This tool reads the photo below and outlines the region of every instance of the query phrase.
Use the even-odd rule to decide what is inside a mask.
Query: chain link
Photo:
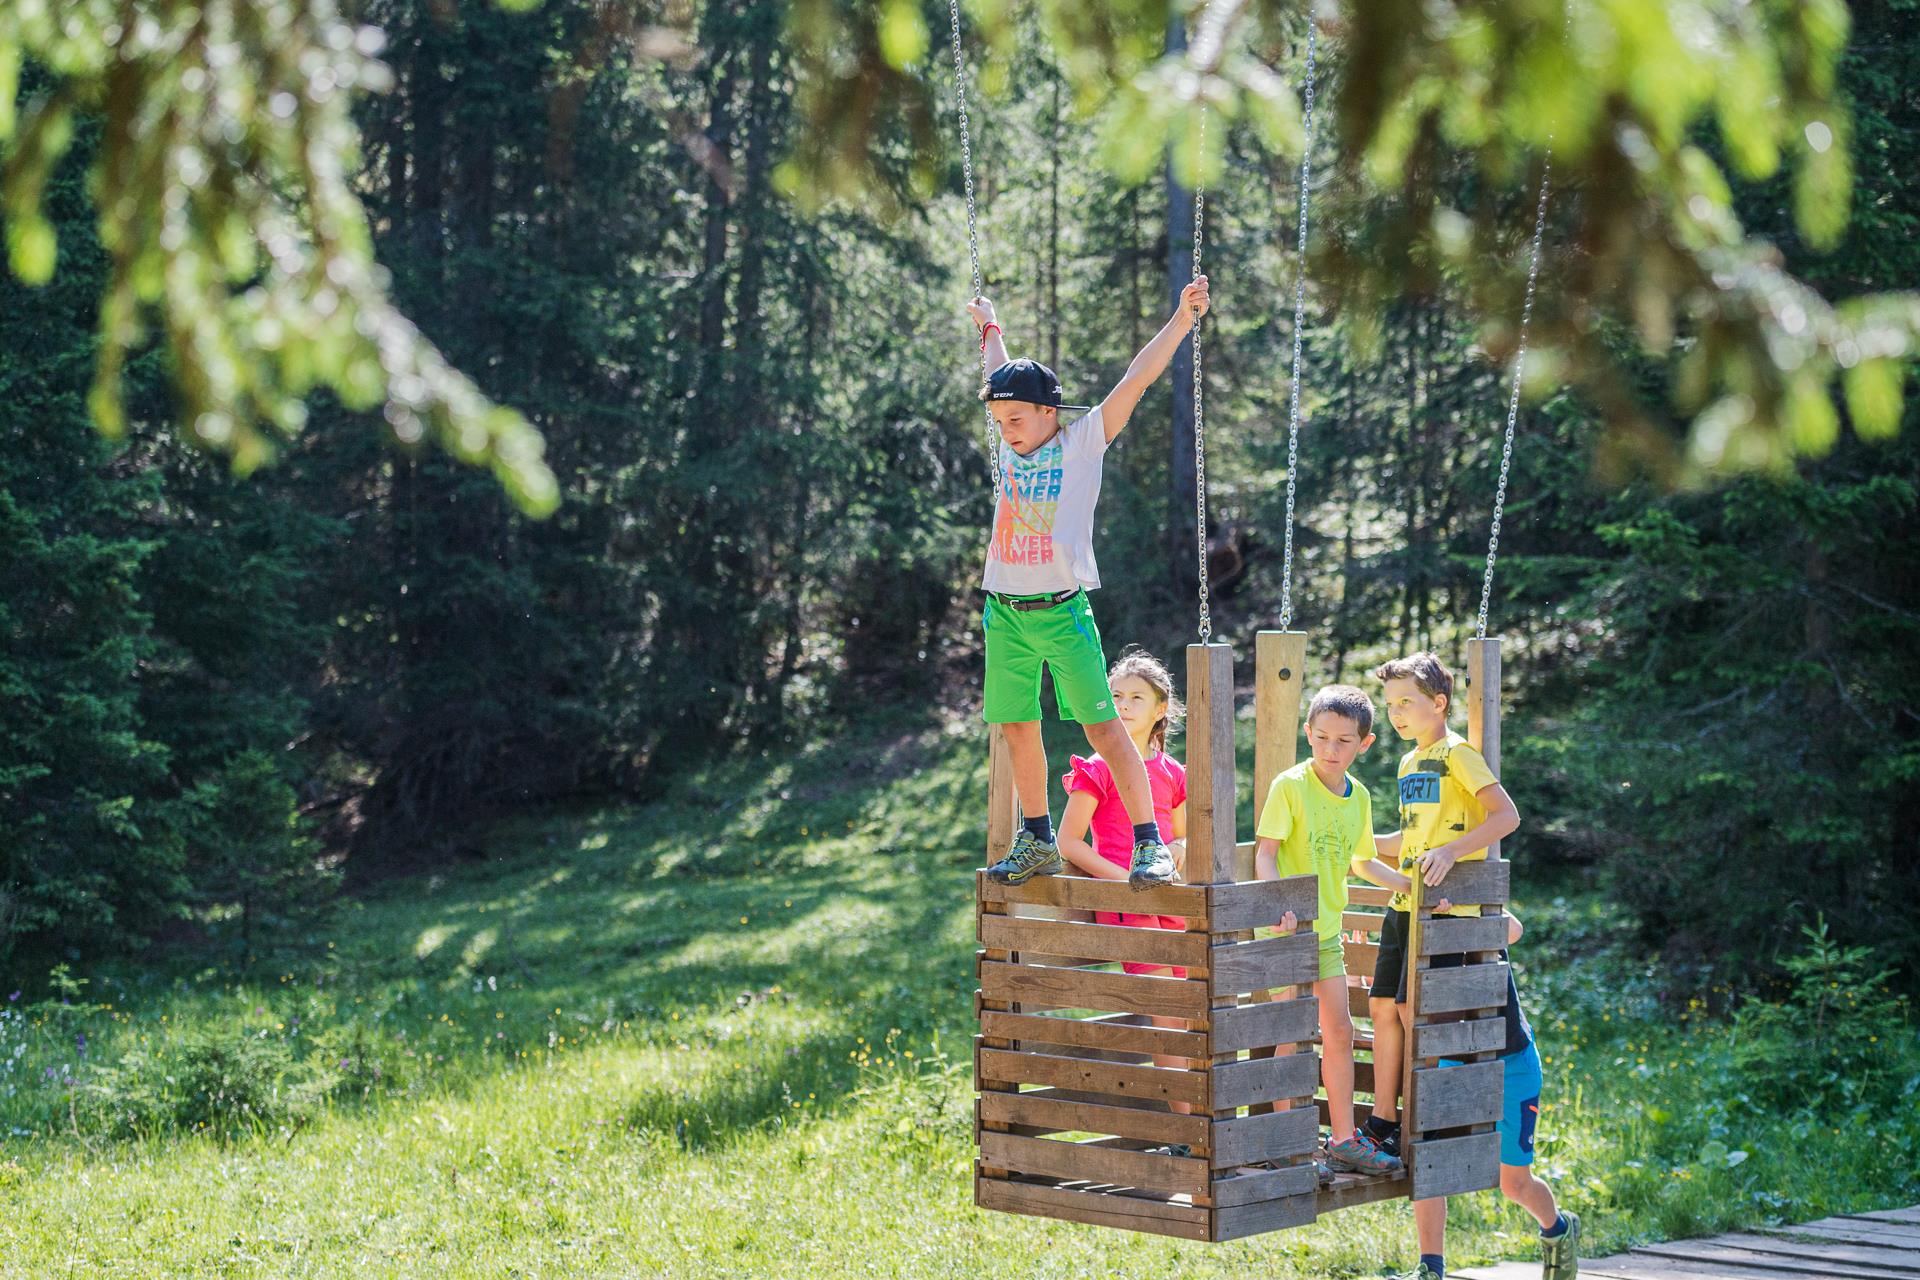
[[[1202,318],[1195,316],[1192,334],[1192,386],[1195,454],[1196,542],[1198,581],[1198,634],[1202,643],[1210,642],[1211,629],[1209,571],[1207,537],[1207,498],[1202,365]],[[1204,232],[1205,188],[1196,185],[1193,234],[1192,272],[1195,279],[1201,274]],[[1196,155],[1203,153],[1206,115],[1202,106],[1199,118]]]
[[[1293,332],[1288,437],[1282,590],[1280,629],[1290,629],[1293,609],[1292,592],[1295,512],[1299,430],[1301,419],[1301,372],[1304,331],[1304,296],[1310,191],[1312,131],[1316,84],[1316,29],[1309,19],[1303,122],[1304,140],[1299,182],[1296,284],[1294,294]]]
[[[1551,142],[1550,138],[1543,162],[1542,178],[1537,204],[1526,290],[1513,369],[1505,429],[1477,622],[1476,638],[1486,639],[1491,595],[1510,473],[1527,347],[1527,335],[1535,298],[1550,185],[1551,163]]]
[[[983,296],[984,288],[978,239],[975,187],[971,162],[971,138],[960,17],[959,0],[949,0],[955,98],[961,142],[968,245],[974,298]],[[1000,487],[999,435],[990,409],[982,402],[985,419],[985,442],[996,498]],[[982,384],[989,373],[984,340],[980,357]]]

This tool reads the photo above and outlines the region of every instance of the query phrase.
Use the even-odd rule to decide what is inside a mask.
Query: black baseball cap
[[[989,401],[1005,400],[1020,401],[1061,408],[1084,410],[1090,406],[1064,404],[1060,380],[1049,367],[1029,359],[1024,358],[1008,361],[988,375],[985,399]]]

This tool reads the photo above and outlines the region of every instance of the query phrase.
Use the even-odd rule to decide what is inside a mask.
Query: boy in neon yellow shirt
[[[1370,796],[1346,770],[1374,742],[1372,701],[1357,687],[1337,685],[1322,689],[1311,701],[1305,723],[1311,757],[1275,777],[1261,811],[1255,857],[1256,876],[1263,879],[1313,874],[1318,880],[1318,909],[1314,926],[1320,949],[1319,980],[1315,983],[1322,1042],[1322,1072],[1332,1133],[1326,1147],[1329,1162],[1354,1172],[1389,1175],[1401,1171],[1401,1162],[1354,1126],[1353,1026],[1349,1009],[1341,925],[1348,898],[1349,868],[1373,860],[1374,850]],[[1282,932],[1291,932],[1296,923],[1290,911],[1281,923]]]
[[[1375,1103],[1366,1127],[1381,1147],[1399,1153],[1398,1099],[1405,1030],[1399,1011],[1406,999],[1407,945],[1413,874],[1418,874],[1429,889],[1440,886],[1456,862],[1485,860],[1489,847],[1519,827],[1518,811],[1480,753],[1447,725],[1453,686],[1453,675],[1435,654],[1423,652],[1384,663],[1372,673],[1383,682],[1388,714],[1398,736],[1415,744],[1398,765],[1399,831],[1373,840],[1380,858],[1398,860],[1397,872],[1377,858],[1355,868],[1364,879],[1396,891],[1383,924],[1369,1007],[1374,1027]],[[1478,907],[1453,908],[1440,896],[1435,909],[1441,913],[1478,915]]]

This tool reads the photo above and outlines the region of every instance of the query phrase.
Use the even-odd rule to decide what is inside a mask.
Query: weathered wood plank
[[[1413,1142],[1406,1147],[1410,1157],[1411,1193],[1416,1200],[1489,1189],[1498,1185],[1499,1135],[1493,1132],[1488,1133]]]
[[[979,1015],[983,1035],[1002,1039],[1064,1044],[1090,1049],[1203,1058],[1209,1051],[1207,1037],[1201,1033],[1116,1021],[1129,1015],[1119,1014],[1093,1018],[1076,1018],[1012,1013],[984,1010]]]
[[[1223,643],[1187,646],[1187,782],[1188,878],[1193,881],[1217,884],[1234,880],[1236,860],[1234,746],[1233,661],[1231,648]]]
[[[1479,750],[1495,777],[1501,776],[1502,741],[1500,705],[1502,674],[1501,641],[1496,638],[1478,638],[1468,642],[1466,667],[1462,674],[1467,700],[1467,735],[1469,743]],[[1496,842],[1489,847],[1488,858],[1500,858],[1500,844]]]
[[[1159,1144],[1184,1143],[1197,1152],[1204,1152],[1214,1137],[1208,1117],[1068,1100],[1038,1092],[1016,1093],[989,1092],[979,1096],[980,1115],[984,1119],[1054,1131],[1108,1134]]]
[[[1210,1109],[1216,1111],[1298,1098],[1312,1098],[1319,1075],[1317,1055],[1305,1052],[1266,1058],[1256,1058],[1214,1066],[1211,1070],[1213,1081]]]
[[[1349,886],[1349,904],[1355,906],[1379,908],[1387,908],[1393,896],[1393,891],[1373,885],[1357,884]]]
[[[1920,1206],[1869,1211],[1856,1214],[1838,1215],[1843,1219],[1855,1219],[1896,1223],[1908,1223],[1920,1225]]]
[[[1317,1212],[1322,1214],[1388,1199],[1405,1198],[1408,1188],[1407,1175],[1403,1172],[1389,1176],[1379,1176],[1339,1173],[1331,1187],[1319,1189],[1317,1193]]]
[[[1248,929],[1277,926],[1285,912],[1292,910],[1303,928],[1317,916],[1318,892],[1316,877],[1302,874],[1273,881],[1251,880],[1205,886],[1210,902],[1211,931],[1216,934]]]
[[[1378,963],[1379,947],[1377,943],[1348,941],[1343,944],[1343,951],[1348,975],[1370,978],[1374,975]]]
[[[1352,1017],[1366,1019],[1371,1017],[1369,1004],[1370,992],[1368,988],[1357,986],[1349,986],[1348,991],[1349,1010]]]
[[[1422,1133],[1497,1122],[1502,1112],[1504,1065],[1495,1060],[1449,1067],[1431,1067],[1416,1069],[1413,1073],[1414,1112]]]
[[[1471,1010],[1504,1008],[1507,1000],[1507,962],[1495,962],[1451,968],[1426,970],[1420,976],[1419,1011],[1422,1016]]]
[[[1004,856],[1010,846],[1018,817],[1018,799],[1013,777],[1010,754],[1003,730],[1000,725],[989,725],[988,814],[985,861],[989,865]]]
[[[1276,1161],[1310,1153],[1318,1142],[1318,1114],[1315,1108],[1297,1107],[1291,1109],[1212,1122],[1212,1163],[1217,1169],[1272,1160]]]
[[[1204,968],[1208,963],[1208,935],[1117,925],[1072,923],[981,914],[977,919],[977,939],[987,947],[1081,957],[1100,962],[1124,962]]]
[[[1278,1230],[1306,1225],[1312,1222],[1316,1211],[1316,1197],[1312,1194],[1303,1194],[1245,1205],[1215,1209],[1213,1221],[1212,1237],[1217,1243]]]
[[[1210,1211],[1201,1207],[1163,1202],[1140,1196],[1063,1188],[1033,1182],[976,1177],[976,1204],[983,1208],[1206,1241],[1210,1233]]]
[[[1318,1004],[1313,998],[1303,998],[1257,1002],[1212,1010],[1212,1047],[1215,1054],[1234,1053],[1279,1045],[1301,1044],[1312,1040],[1318,1035]]]
[[[1757,1228],[1767,1234],[1794,1236],[1853,1243],[1870,1243],[1913,1251],[1920,1251],[1920,1233],[1904,1224],[1856,1222],[1846,1219],[1829,1218],[1798,1226],[1775,1228]]]
[[[1463,1021],[1419,1025],[1413,1031],[1413,1055],[1416,1059],[1465,1058],[1479,1053],[1498,1052],[1504,1049],[1506,1032],[1504,1020],[1496,1017]]]
[[[1254,686],[1255,704],[1255,750],[1253,783],[1254,821],[1256,831],[1273,778],[1295,764],[1299,739],[1299,722],[1305,686],[1306,633],[1301,631],[1262,630],[1256,633]],[[1238,878],[1252,879],[1250,869]]]
[[[1245,1170],[1218,1177],[1212,1182],[1209,1194],[1217,1208],[1237,1207],[1279,1198],[1311,1194],[1317,1190],[1317,1178],[1311,1162],[1274,1169]]]
[[[1342,930],[1346,931],[1378,934],[1385,916],[1381,912],[1349,909],[1342,914]]]
[[[980,965],[980,987],[984,997],[1011,1001],[1030,1000],[1061,1008],[1083,1008],[1174,1017],[1204,1018],[1207,1008],[1207,983],[1203,980],[1031,966],[983,961]]]
[[[1507,918],[1504,914],[1475,917],[1436,917],[1426,922],[1422,940],[1422,955],[1427,956],[1502,950],[1506,945]]]
[[[1318,938],[1309,928],[1293,935],[1273,937],[1246,942],[1226,943],[1212,947],[1207,965],[1211,974],[1211,992],[1214,997],[1313,983],[1319,977]]]
[[[1754,1252],[1722,1245],[1712,1240],[1637,1246],[1630,1250],[1629,1257],[1658,1259],[1694,1265],[1734,1266],[1775,1275],[1821,1277],[1825,1280],[1888,1280],[1890,1273],[1878,1267],[1858,1267],[1819,1257],[1796,1258]]]
[[[1207,1072],[1175,1068],[1107,1063],[1071,1057],[982,1048],[976,1050],[977,1080],[1013,1084],[1039,1084],[1074,1090],[1204,1106],[1207,1102]]]
[[[1000,902],[1102,911],[1168,915],[1186,918],[1189,931],[1205,932],[1208,924],[1207,895],[1201,886],[1179,883],[1136,892],[1125,882],[1067,875],[1037,877],[1017,886],[996,884],[980,873],[977,877],[977,899],[984,903]]]
[[[1509,899],[1511,864],[1505,861],[1484,860],[1456,863],[1439,886],[1425,887],[1426,903],[1429,909],[1444,896],[1456,906],[1505,904]]]
[[[1200,1158],[1160,1155],[1058,1139],[1026,1137],[988,1132],[981,1136],[981,1161],[1027,1174],[1129,1187],[1172,1195],[1203,1194],[1211,1177],[1208,1162]]]
[[[1920,1254],[1913,1250],[1874,1244],[1849,1243],[1823,1238],[1812,1242],[1792,1238],[1786,1232],[1778,1235],[1766,1234],[1730,1233],[1712,1238],[1715,1244],[1742,1248],[1753,1252],[1799,1258],[1813,1257],[1843,1264],[1876,1267],[1894,1275],[1920,1276]]]

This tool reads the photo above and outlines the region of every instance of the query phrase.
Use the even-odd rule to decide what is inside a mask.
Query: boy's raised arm
[[[1125,427],[1141,397],[1166,369],[1179,345],[1210,306],[1207,276],[1201,275],[1183,289],[1179,306],[1163,327],[1136,356],[1123,377],[1100,405],[1106,440],[1110,444]]]
[[[1001,328],[996,318],[993,304],[985,297],[975,297],[967,306],[967,310],[982,333],[986,371],[990,372],[1007,363],[1008,357]]]

